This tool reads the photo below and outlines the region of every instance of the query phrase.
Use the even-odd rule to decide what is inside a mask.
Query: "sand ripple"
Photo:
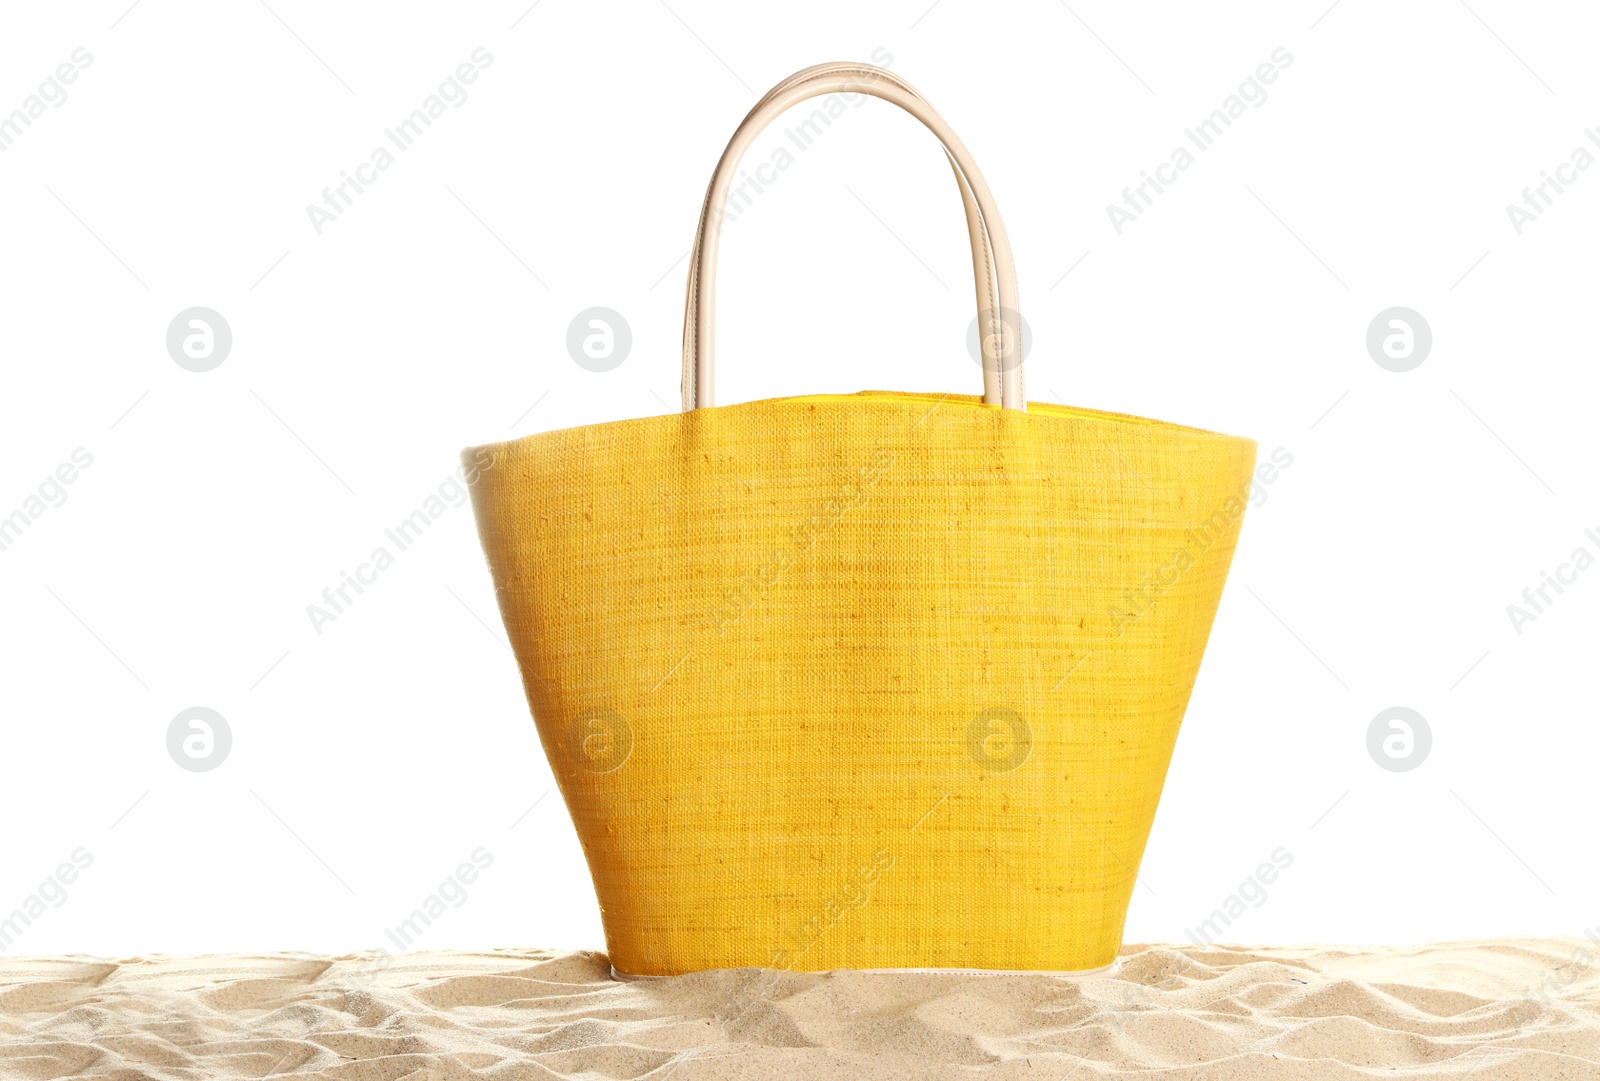
[[[527,950],[409,954],[384,968],[370,955],[318,958],[292,955],[134,958],[116,963],[85,959],[0,959],[0,1077],[156,1079],[319,1077],[358,1081],[445,1079],[675,1079],[989,1078],[1057,1081],[1139,1076],[1170,1079],[1470,1078],[1474,1081],[1600,1080],[1600,965],[1573,962],[1578,941],[1540,940],[1452,944],[1387,950],[1137,946],[1126,949],[1118,976],[1077,983],[1054,977],[721,971],[659,981],[615,982],[604,955]]]

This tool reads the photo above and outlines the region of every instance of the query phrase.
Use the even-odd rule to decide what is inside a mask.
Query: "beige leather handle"
[[[985,403],[1025,410],[1017,288],[1009,239],[988,187],[964,145],[927,101],[909,84],[884,68],[848,62],[825,64],[803,70],[779,83],[751,110],[732,137],[714,173],[704,201],[691,261],[687,291],[683,351],[682,399],[684,411],[713,406],[714,283],[724,207],[743,156],[758,134],[783,111],[807,98],[834,92],[866,93],[900,106],[927,126],[943,144],[962,195],[972,247],[983,362]]]

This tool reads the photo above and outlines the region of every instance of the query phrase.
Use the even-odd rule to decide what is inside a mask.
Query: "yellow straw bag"
[[[1140,418],[1024,402],[1010,244],[986,184],[964,147],[924,99],[893,73],[854,63],[810,68],[777,85],[746,117],[716,169],[703,208],[689,277],[681,413],[550,432],[467,451],[480,534],[537,728],[592,870],[612,964],[622,973],[664,975],[735,966],[1085,971],[1112,964],[1168,765],[1232,557],[1255,465],[1253,441]],[[721,213],[744,151],[766,123],[803,98],[839,90],[868,93],[909,110],[943,141],[966,207],[984,335],[984,397],[874,392],[779,399],[712,408],[712,299]]]

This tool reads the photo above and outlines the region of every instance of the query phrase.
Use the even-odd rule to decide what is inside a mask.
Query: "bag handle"
[[[688,278],[683,349],[682,399],[684,411],[713,406],[714,285],[723,211],[741,160],[759,133],[789,107],[809,98],[835,92],[866,93],[898,105],[926,125],[942,143],[960,189],[971,239],[984,375],[984,403],[1025,411],[1017,288],[1010,242],[986,182],[963,144],[922,95],[895,74],[873,65],[846,62],[820,65],[800,71],[779,83],[753,108],[734,133],[715,170],[702,207]]]

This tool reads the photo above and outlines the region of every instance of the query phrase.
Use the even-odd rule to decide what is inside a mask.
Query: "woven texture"
[[[874,393],[765,401],[547,433],[471,451],[474,505],[503,615],[543,744],[590,864],[613,964],[624,973],[663,975],[721,967],[1087,970],[1115,960],[1136,874],[1242,521],[1254,463],[1253,441],[1130,417],[1035,404],[1026,412],[985,407],[973,397]]]

